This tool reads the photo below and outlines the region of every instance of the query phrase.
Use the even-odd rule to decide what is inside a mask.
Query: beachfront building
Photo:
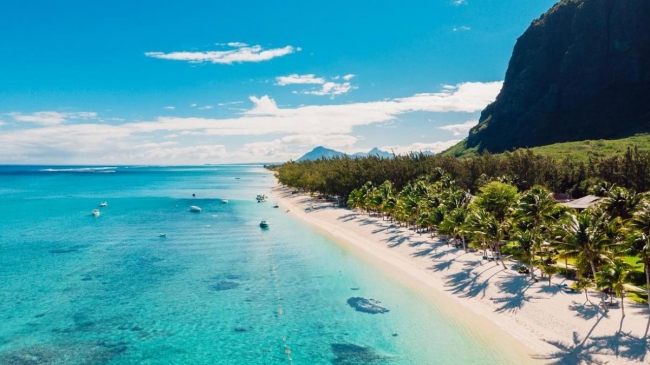
[[[566,207],[572,208],[578,211],[581,211],[590,207],[599,202],[601,198],[596,196],[590,195],[585,196],[585,197],[578,199],[561,202],[560,204]]]

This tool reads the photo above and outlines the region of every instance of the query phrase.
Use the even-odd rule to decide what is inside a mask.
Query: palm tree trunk
[[[534,248],[531,248],[530,257],[530,271],[531,279],[534,280]]]
[[[590,265],[592,270],[593,278],[596,279],[596,272],[595,265],[593,261],[594,260],[590,260]]]
[[[461,236],[463,247],[463,248],[466,253],[468,252],[467,249],[464,236]]]
[[[646,257],[644,257],[644,267],[646,275],[647,287],[648,301],[648,305],[650,308],[650,258]]]
[[[625,293],[622,289],[621,294],[621,303],[622,317],[626,316],[625,315],[624,306]]]
[[[506,267],[503,259],[503,255],[501,253],[500,246],[497,242],[497,250],[499,258],[501,261],[503,268],[506,269]]]
[[[565,253],[565,280],[568,279],[568,258]]]

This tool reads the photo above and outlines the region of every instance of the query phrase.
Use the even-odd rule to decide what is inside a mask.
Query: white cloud
[[[452,29],[454,32],[463,31],[468,31],[472,29],[468,26],[461,26],[459,27],[455,27]]]
[[[62,119],[60,115],[40,115],[39,126],[0,132],[0,161],[7,163],[18,161],[28,163],[102,163],[106,162],[139,163],[164,163],[167,156],[175,163],[197,163],[199,157],[212,158],[223,155],[227,158],[243,159],[238,155],[225,153],[222,148],[211,146],[209,142],[216,136],[250,136],[277,135],[272,144],[248,144],[241,154],[248,150],[249,160],[253,150],[266,154],[275,152],[277,156],[296,157],[293,148],[310,144],[328,144],[333,147],[339,147],[354,143],[356,137],[348,136],[356,127],[384,123],[395,120],[403,114],[414,112],[477,112],[493,101],[501,88],[502,82],[485,83],[464,83],[436,92],[378,101],[325,105],[310,105],[295,107],[279,107],[270,96],[249,97],[254,107],[237,115],[227,118],[209,118],[161,116],[149,121],[99,123],[95,120],[77,120],[73,123],[63,123],[63,120],[81,119],[95,117],[96,113],[71,113]],[[162,141],[173,135],[178,135],[178,145],[151,145],[144,142],[155,140]],[[441,148],[436,144],[397,146],[398,150],[419,148],[433,150]],[[33,114],[12,113],[17,117],[29,117]],[[278,143],[289,146],[284,149],[277,147]],[[186,152],[186,160],[180,156]],[[27,118],[33,123],[37,119]]]
[[[467,4],[467,0],[453,0],[453,4],[456,6],[458,6],[462,5]]]
[[[228,64],[250,62],[261,62],[288,55],[299,51],[302,49],[291,46],[264,50],[260,45],[250,46],[242,46],[243,44],[234,42],[227,45],[235,48],[231,50],[221,51],[191,52],[186,51],[166,53],[160,52],[146,52],[144,56],[168,60],[185,61],[192,63],[202,63],[206,62],[214,64]]]
[[[228,42],[226,45],[230,47],[247,47],[248,45],[248,44],[240,42]]]
[[[244,102],[242,101],[235,101],[231,102],[227,102],[219,103],[216,105],[221,106],[234,105],[238,104],[242,104]]]
[[[268,158],[278,161],[300,158],[304,151],[320,145],[326,146],[330,148],[347,149],[354,145],[358,139],[354,136],[338,134],[326,135],[321,135],[313,134],[311,135],[290,135],[270,141],[257,142],[245,144],[240,151],[235,154],[238,157],[258,157],[262,156]]]
[[[282,86],[298,84],[324,84],[325,82],[324,78],[318,77],[318,78],[313,74],[297,75],[299,74],[293,74],[286,76],[282,76],[276,77],[276,85]]]
[[[478,120],[470,120],[460,124],[456,124],[443,126],[441,127],[437,127],[437,129],[443,130],[451,132],[454,136],[458,136],[463,135],[468,133],[470,129],[478,124]]]
[[[324,96],[332,96],[346,94],[357,87],[351,85],[350,80],[356,75],[352,74],[348,74],[342,77],[345,82],[341,83],[330,81],[326,81],[326,79],[322,77],[317,77],[313,74],[297,75],[299,74],[290,74],[292,75],[276,77],[276,85],[282,86],[293,85],[304,85],[308,84],[321,85],[319,89],[302,91],[301,94]],[[336,80],[341,78],[340,76],[336,76],[331,79]],[[298,94],[295,90],[291,93]]]
[[[197,105],[198,104],[194,103],[189,106],[191,107],[196,107]]]
[[[97,114],[93,112],[78,112],[70,113],[50,111],[44,111],[40,112],[35,112],[31,114],[24,114],[16,112],[7,114],[12,117],[15,121],[32,123],[44,125],[53,125],[65,123],[68,119],[89,119],[96,118]]]
[[[308,91],[303,91],[304,94],[324,96],[322,95],[339,95],[347,93],[355,88],[349,82],[341,83],[329,82],[325,82],[322,86],[320,90]]]
[[[429,151],[431,152],[438,153],[443,151],[447,149],[461,141],[459,140],[448,140],[450,141],[430,142],[432,143],[417,142],[409,145],[403,146],[396,145],[392,146],[386,146],[379,148],[384,151],[393,152],[399,155],[407,154],[411,152],[425,152]]]
[[[221,145],[204,145],[181,147],[167,147],[178,142],[165,142],[157,144],[154,143],[137,146],[138,151],[131,154],[131,158],[137,161],[163,161],[166,163],[187,163],[187,161],[200,161],[219,160],[227,156],[227,152],[225,146]]]
[[[213,106],[209,105],[207,105],[203,107],[200,107],[197,109],[202,110],[206,110],[213,109]]]
[[[169,110],[173,110],[176,108],[173,106],[165,106],[164,109]]]

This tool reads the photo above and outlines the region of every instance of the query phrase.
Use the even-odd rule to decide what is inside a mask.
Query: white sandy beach
[[[482,260],[482,253],[468,253],[447,245],[443,239],[425,234],[421,235],[373,216],[335,207],[331,203],[290,192],[281,186],[272,190],[272,196],[288,213],[304,220],[318,230],[330,236],[359,256],[370,261],[386,272],[417,290],[460,322],[475,328],[478,335],[512,349],[512,356],[521,363],[612,364],[650,364],[650,345],[647,337],[650,314],[647,307],[627,301],[625,306],[626,316],[622,321],[621,308],[611,308],[607,314],[597,306],[602,294],[593,291],[589,294],[592,304],[585,303],[585,293],[570,293],[557,286],[565,280],[559,276],[553,278],[553,286],[545,279],[533,284],[528,277],[510,269],[511,264],[506,263],[507,271],[499,264]],[[304,210],[313,205],[313,211]]]

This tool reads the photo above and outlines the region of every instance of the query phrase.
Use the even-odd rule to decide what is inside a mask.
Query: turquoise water
[[[156,167],[110,167],[102,169],[0,166],[0,364],[121,364],[501,364],[507,361],[498,352],[412,291],[400,285],[334,243],[268,203],[255,203],[255,195],[268,192],[274,181],[260,166]],[[373,315],[355,311],[345,302],[351,297],[377,298],[391,312]],[[190,205],[200,205],[204,210],[199,214],[187,211]],[[259,220],[268,219],[272,228],[260,230]],[[92,209],[101,209],[100,217],[91,216]],[[103,200],[109,206],[98,208]]]

